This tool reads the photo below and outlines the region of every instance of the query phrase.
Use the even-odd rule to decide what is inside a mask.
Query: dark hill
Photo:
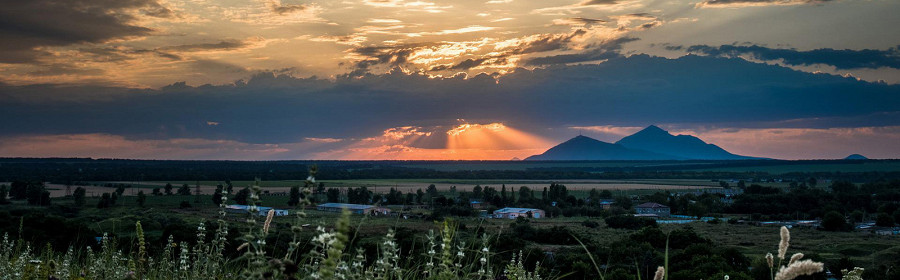
[[[615,144],[632,149],[649,151],[655,153],[669,155],[679,158],[686,159],[709,160],[725,160],[758,159],[758,158],[736,155],[731,153],[713,144],[709,144],[698,138],[690,135],[681,135],[675,136],[656,126],[652,125],[642,130],[620,140]]]
[[[843,159],[848,160],[867,160],[868,158],[862,155],[858,154],[854,154],[850,155]]]
[[[608,143],[584,136],[580,135],[551,148],[542,154],[528,157],[526,160],[674,160],[681,158],[640,150],[630,149],[620,145]]]

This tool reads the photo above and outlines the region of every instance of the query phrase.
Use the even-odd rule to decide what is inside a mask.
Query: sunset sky
[[[0,157],[76,157],[165,159],[509,159],[537,154],[579,133],[611,143],[653,123],[675,134],[692,134],[736,154],[784,159],[842,158],[856,152],[872,158],[900,158],[900,0],[570,0],[566,1],[508,0],[346,0],[342,1],[236,0],[4,0],[0,6]]]

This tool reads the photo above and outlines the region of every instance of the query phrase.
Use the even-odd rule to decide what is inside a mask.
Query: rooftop
[[[240,205],[234,204],[236,205],[227,205],[226,208],[229,209],[248,210],[250,206],[246,205]],[[257,206],[258,211],[261,212],[265,212],[272,209],[274,208],[272,207]],[[274,209],[277,210],[282,210],[280,209]]]
[[[645,203],[635,206],[635,208],[668,208],[670,207],[661,204],[649,202]]]
[[[339,203],[326,203],[318,205],[318,207],[335,208],[345,208],[353,210],[360,210],[367,209],[375,207],[376,206],[368,205],[353,204]]]
[[[508,207],[506,208],[499,209],[493,212],[496,213],[525,213],[530,212],[541,211],[543,210],[531,208],[514,208]]]

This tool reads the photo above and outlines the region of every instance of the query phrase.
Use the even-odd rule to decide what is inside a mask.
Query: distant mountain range
[[[524,160],[728,160],[761,159],[733,154],[713,144],[709,144],[698,138],[690,135],[674,135],[654,125],[652,125],[613,144],[580,135],[551,148],[542,154],[528,157]]]

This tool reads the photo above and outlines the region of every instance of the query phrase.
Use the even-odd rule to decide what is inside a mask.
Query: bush
[[[895,222],[894,218],[890,215],[886,213],[879,213],[876,220],[876,226],[887,227],[892,227],[895,223]]]
[[[612,228],[621,229],[638,229],[649,226],[657,226],[656,220],[648,218],[644,218],[636,217],[629,215],[618,215],[616,216],[611,216],[604,219],[608,227]]]
[[[836,211],[832,211],[827,213],[823,219],[821,226],[823,230],[830,231],[846,231],[851,229],[850,225],[846,221],[845,216]]]

